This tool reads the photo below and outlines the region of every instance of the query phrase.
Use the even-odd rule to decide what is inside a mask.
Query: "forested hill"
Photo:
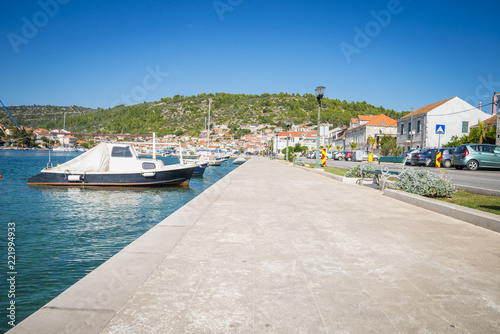
[[[199,131],[205,128],[205,120],[208,115],[209,99],[212,99],[210,124],[225,124],[232,128],[238,128],[241,123],[264,124],[271,126],[283,125],[284,120],[291,120],[295,124],[313,125],[317,123],[318,109],[317,98],[312,94],[301,95],[284,93],[255,95],[217,93],[215,94],[200,94],[196,96],[177,96],[164,98],[158,101],[128,106],[121,105],[108,109],[94,109],[81,107],[27,106],[7,107],[18,123],[23,126],[34,128],[58,129],[63,127],[64,116],[66,112],[66,129],[72,132],[99,133],[113,133],[148,134],[155,132],[159,135],[184,133],[199,136]],[[334,126],[349,125],[350,119],[362,115],[374,115],[383,114],[396,119],[401,117],[405,114],[381,107],[376,107],[365,102],[349,102],[336,99],[322,98],[321,122],[327,122]],[[0,115],[0,122],[8,126],[14,125],[4,110]]]

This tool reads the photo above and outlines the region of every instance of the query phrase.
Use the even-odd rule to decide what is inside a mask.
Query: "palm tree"
[[[371,146],[371,153],[373,153],[373,148],[376,142],[376,138],[371,136],[368,139],[369,142]]]
[[[35,146],[35,138],[36,136],[32,130],[27,131],[26,129],[16,128],[14,128],[13,132],[9,137],[9,139],[11,139],[18,143],[16,144],[21,147],[26,147],[30,148],[34,146]]]
[[[350,142],[350,147],[351,145],[352,150],[356,150],[356,149],[358,145],[358,143],[356,142]]]
[[[479,139],[479,143],[483,143],[483,139],[486,139],[486,133],[488,129],[488,125],[485,124],[479,120],[478,121]]]

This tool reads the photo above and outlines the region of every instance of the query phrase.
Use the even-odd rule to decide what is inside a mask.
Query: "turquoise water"
[[[117,188],[111,189],[40,187],[26,186],[26,178],[36,174],[47,165],[48,151],[26,151],[0,150],[0,211],[1,265],[3,269],[0,274],[4,277],[0,284],[0,306],[1,310],[0,333],[10,329],[7,307],[11,301],[15,301],[15,320],[16,324],[37,310],[138,237],[237,167],[230,162],[226,162],[220,167],[211,167],[206,170],[204,178],[193,178],[188,187],[154,188]],[[16,258],[14,272],[8,266],[8,236],[9,228],[15,227],[14,249]],[[60,164],[74,158],[78,153],[51,153],[52,164]],[[178,158],[161,158],[167,163],[176,163]],[[11,276],[15,276],[15,283],[11,286],[7,280]],[[9,295],[10,287],[15,287],[15,297]]]

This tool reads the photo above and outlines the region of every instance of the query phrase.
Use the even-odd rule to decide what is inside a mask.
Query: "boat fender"
[[[68,181],[71,182],[79,182],[84,181],[84,176],[81,174],[71,174],[73,175],[68,175]]]
[[[155,177],[155,174],[157,173],[153,172],[146,172],[142,173],[142,176],[147,177]]]

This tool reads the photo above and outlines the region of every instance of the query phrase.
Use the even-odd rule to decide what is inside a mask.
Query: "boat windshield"
[[[111,157],[133,157],[132,152],[131,152],[129,147],[127,146],[123,147],[119,146],[114,146],[112,149]]]

